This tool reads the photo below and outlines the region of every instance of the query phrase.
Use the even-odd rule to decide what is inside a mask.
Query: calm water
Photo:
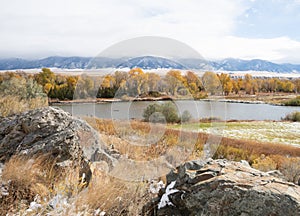
[[[176,101],[175,103],[180,113],[187,109],[192,115],[194,119],[197,119],[211,117],[218,117],[225,120],[279,120],[288,114],[294,111],[300,111],[300,107],[274,106],[266,104],[251,104],[233,103],[219,102],[197,101]],[[101,118],[126,119],[136,118],[137,119],[142,119],[143,110],[150,104],[155,102],[141,101],[143,102],[120,102],[96,104],[84,104],[62,105],[56,106],[75,115],[80,115],[95,116]],[[157,102],[160,103],[167,103],[165,102]]]

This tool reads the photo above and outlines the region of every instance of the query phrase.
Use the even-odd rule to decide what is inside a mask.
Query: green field
[[[300,122],[282,122],[260,121],[251,121],[249,122],[224,122],[202,123],[203,122],[195,123],[191,123],[180,125],[170,125],[171,128],[180,129],[198,132],[210,133],[219,134],[225,137],[240,139],[253,140],[264,142],[278,143],[294,145],[300,145]]]

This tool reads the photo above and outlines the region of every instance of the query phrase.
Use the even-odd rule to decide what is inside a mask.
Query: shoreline
[[[180,100],[184,100],[182,99],[176,99],[171,97],[165,96],[161,97],[154,98],[154,97],[136,98],[129,98],[129,97],[126,99],[108,98],[101,98],[91,99],[73,100],[58,100],[50,99],[49,104],[50,105],[70,104],[75,104],[94,103],[108,103],[119,102],[138,101],[163,101]]]
[[[250,100],[232,99],[210,98],[202,99],[180,98],[164,97],[152,98],[149,97],[145,98],[130,98],[126,99],[106,98],[89,99],[79,100],[50,100],[49,103],[50,106],[55,105],[79,104],[83,104],[96,103],[96,104],[107,103],[124,102],[135,101],[139,102],[140,101],[156,102],[163,101],[177,101],[188,100],[201,101],[210,102],[214,101],[228,103],[232,103],[253,104],[266,104],[274,106],[285,106],[284,104],[280,103],[275,103],[267,102],[260,100]]]
[[[176,96],[166,95],[165,94],[158,97],[147,96],[141,97],[134,97],[124,96],[121,98],[91,98],[75,100],[69,100],[49,99],[49,105],[77,104],[92,103],[106,103],[121,102],[144,101],[154,102],[165,101],[182,101],[186,100],[197,101],[205,101],[212,102],[214,101],[230,103],[255,104],[266,104],[274,106],[286,106],[284,103],[287,101],[294,99],[298,96],[299,97],[300,95],[291,93],[289,94],[284,93],[280,94],[270,93],[258,93],[260,94],[250,95],[243,94],[235,95],[233,94],[225,96],[226,95],[211,95],[205,98],[194,98],[190,96],[184,97],[185,96],[180,97]]]

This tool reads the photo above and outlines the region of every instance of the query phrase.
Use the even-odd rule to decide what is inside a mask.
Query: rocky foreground
[[[80,119],[72,117],[70,114],[58,108],[48,107],[26,112],[18,115],[14,115],[6,118],[0,118],[0,162],[4,163],[10,159],[13,155],[22,155],[33,156],[39,154],[48,154],[56,157],[58,164],[69,160],[80,161],[81,165],[84,166],[90,161],[99,160],[104,160],[111,165],[113,160],[106,152],[106,147],[101,143],[97,133],[93,128],[84,121]]]
[[[203,161],[190,161],[171,171],[166,177],[166,187],[161,189],[156,197],[144,205],[141,215],[226,215],[235,216],[266,215],[279,216],[300,215],[300,186],[287,182],[280,178],[280,173],[276,171],[267,173],[252,169],[247,162],[236,162],[224,160],[210,160]],[[45,154],[57,157],[57,164],[78,161],[83,173],[91,176],[85,180],[89,181],[93,174],[89,166],[94,161],[103,161],[111,168],[118,159],[110,155],[110,151],[102,144],[96,131],[83,121],[73,117],[60,109],[48,107],[5,118],[0,118],[0,181],[1,179],[2,165],[8,162],[14,155],[22,155],[33,156],[37,154]],[[10,185],[2,181],[0,193],[0,206],[6,204]],[[30,205],[34,200],[29,200]]]
[[[167,175],[167,186],[153,202],[148,204],[148,210],[152,208],[151,215],[158,215],[226,215],[230,216],[239,215],[245,216],[266,215],[278,216],[285,215],[300,215],[300,187],[279,178],[280,173],[275,171],[267,173],[256,170],[250,167],[246,161],[234,162],[221,159],[223,160],[191,161],[186,163]]]

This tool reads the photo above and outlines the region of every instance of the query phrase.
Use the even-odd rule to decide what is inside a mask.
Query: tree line
[[[184,73],[178,70],[171,70],[163,76],[155,73],[145,72],[139,68],[131,69],[129,72],[117,71],[112,74],[101,76],[91,76],[85,75],[77,76],[56,74],[47,68],[43,68],[41,72],[36,74],[28,74],[20,72],[8,72],[0,74],[0,90],[6,88],[12,78],[16,83],[16,80],[30,80],[32,86],[38,90],[38,85],[48,97],[53,99],[66,100],[92,98],[104,98],[141,97],[145,96],[156,97],[166,95],[179,98],[190,97],[198,99],[204,98],[210,95],[248,94],[254,94],[262,92],[269,93],[285,92],[286,93],[300,93],[300,79],[259,78],[255,78],[249,74],[239,78],[233,78],[228,74],[218,74],[211,72],[205,72],[201,77],[191,71]]]

